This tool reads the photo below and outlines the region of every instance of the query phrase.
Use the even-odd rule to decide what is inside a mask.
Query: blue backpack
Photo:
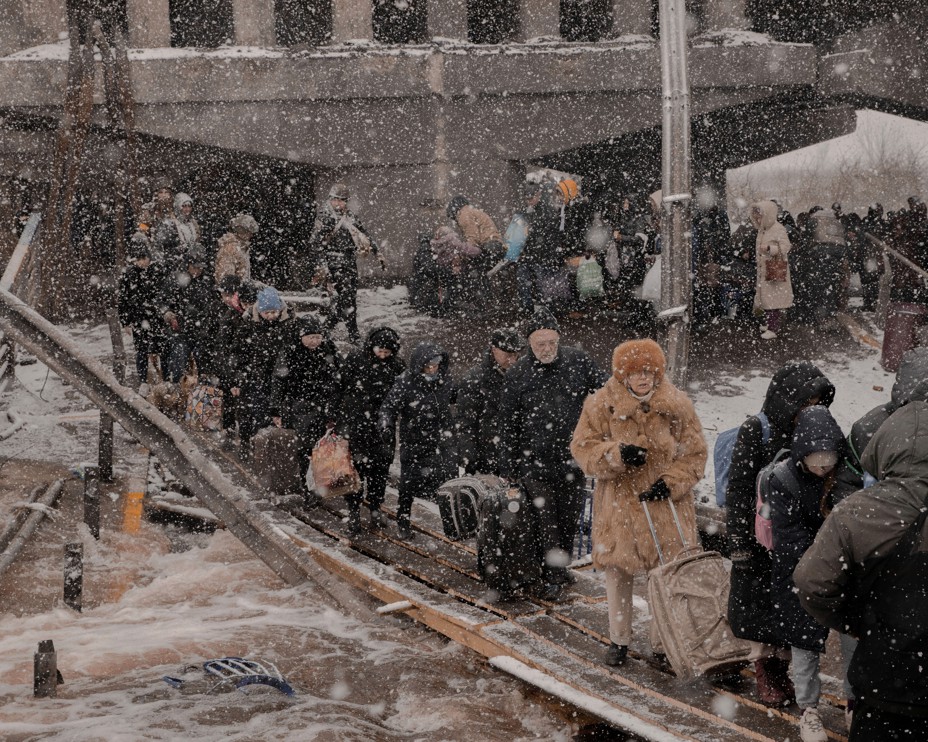
[[[524,214],[520,213],[515,213],[512,218],[504,236],[504,242],[507,247],[507,251],[503,259],[511,262],[515,262],[519,259],[528,235],[528,222]]]
[[[726,507],[726,495],[729,478],[729,473],[732,457],[740,426],[723,431],[717,436],[713,456],[715,471],[715,486],[716,502],[719,507]],[[770,424],[768,418],[762,411],[754,415],[760,422],[762,429],[762,443],[767,444],[771,438]]]

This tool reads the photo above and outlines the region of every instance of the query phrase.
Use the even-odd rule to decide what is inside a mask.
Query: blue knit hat
[[[277,290],[271,286],[267,286],[258,293],[257,302],[257,311],[260,313],[270,311],[279,311],[283,310],[283,302]]]

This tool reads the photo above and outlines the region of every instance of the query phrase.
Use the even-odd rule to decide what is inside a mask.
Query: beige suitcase
[[[669,505],[684,548],[673,560],[666,561],[658,540],[647,502],[642,502],[652,537],[655,542],[661,564],[649,572],[648,595],[655,632],[674,671],[679,678],[688,679],[703,675],[721,675],[735,672],[748,663],[749,643],[734,636],[727,620],[727,610],[730,587],[730,578],[721,555],[714,551],[703,551],[699,545],[688,546],[673,502],[669,499],[661,502]]]

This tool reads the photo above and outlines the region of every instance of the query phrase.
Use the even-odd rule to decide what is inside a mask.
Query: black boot
[[[604,658],[604,662],[607,666],[616,667],[624,665],[627,660],[628,646],[611,643]]]
[[[347,532],[350,537],[357,537],[361,532],[361,525],[360,508],[350,508],[348,516],[348,523]]]

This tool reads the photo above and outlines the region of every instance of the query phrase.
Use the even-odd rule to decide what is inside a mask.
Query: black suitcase
[[[481,501],[478,513],[478,535],[477,539],[478,569],[486,584],[503,598],[522,588],[533,585],[541,579],[542,565],[539,542],[537,509],[521,487],[514,486],[499,490]]]
[[[436,496],[444,532],[449,539],[456,541],[472,537],[477,531],[480,502],[506,486],[500,478],[490,475],[460,477],[449,480],[439,487]]]
[[[254,453],[253,458],[254,472],[261,483],[271,494],[280,495],[302,493],[305,488],[300,476],[299,446],[296,431],[271,426],[263,429],[256,434],[253,440]]]

